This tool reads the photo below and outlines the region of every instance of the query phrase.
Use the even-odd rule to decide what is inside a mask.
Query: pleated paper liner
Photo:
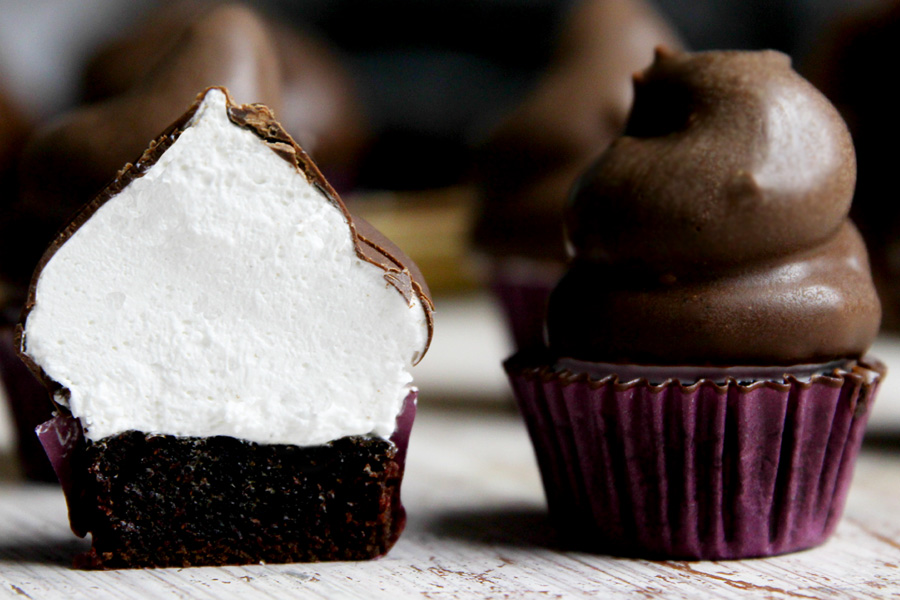
[[[551,517],[568,545],[616,555],[688,559],[731,559],[770,556],[804,549],[823,543],[835,529],[841,515],[872,402],[886,368],[872,359],[848,369],[799,379],[791,375],[783,379],[718,383],[706,379],[686,386],[673,379],[654,386],[644,378],[622,383],[614,375],[597,381],[585,373],[557,372],[520,352],[505,365],[530,434],[543,479]]]

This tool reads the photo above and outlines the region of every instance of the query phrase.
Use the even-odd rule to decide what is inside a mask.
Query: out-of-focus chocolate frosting
[[[58,226],[101,190],[125,163],[138,157],[147,144],[191,103],[199,90],[212,85],[225,85],[240,102],[263,102],[277,112],[281,106],[280,74],[277,54],[264,23],[251,9],[237,6],[225,6],[209,12],[186,28],[167,54],[147,76],[122,94],[68,113],[38,132],[26,149],[20,170],[22,200],[32,213],[52,221]]]
[[[833,21],[814,46],[813,54],[805,61],[803,72],[835,105],[847,122],[853,137],[859,165],[857,185],[851,215],[866,241],[877,289],[882,299],[884,329],[900,331],[900,203],[895,199],[897,154],[897,141],[900,136],[900,123],[893,77],[887,75],[886,66],[900,57],[900,0],[885,0],[875,3],[860,3],[843,18]]]
[[[95,103],[125,93],[144,79],[167,60],[188,28],[193,24],[208,15],[212,10],[224,7],[225,3],[214,0],[180,0],[176,2],[166,2],[155,10],[149,11],[130,27],[122,29],[119,35],[107,41],[86,61],[82,76],[82,98],[85,103]]]
[[[10,190],[6,186],[6,176],[11,169],[17,156],[24,137],[28,129],[28,122],[22,113],[17,108],[0,86],[0,181],[5,185],[0,191],[0,206],[5,206],[11,199]]]
[[[492,133],[490,138],[477,154],[476,175],[482,188],[483,211],[475,234],[478,246],[492,253],[563,259],[562,213],[568,193],[575,179],[600,152],[623,130],[632,98],[631,75],[651,63],[653,48],[658,44],[679,45],[677,37],[654,11],[641,0],[581,0],[571,9],[561,28],[553,59],[533,90]]]
[[[10,305],[16,305],[21,299],[21,287],[12,284],[17,278],[9,276],[19,252],[17,231],[20,227],[14,206],[17,195],[17,189],[15,167],[31,125],[29,120],[0,86],[0,309],[5,309]],[[0,315],[0,323],[5,320]]]
[[[635,78],[635,104],[624,134],[588,170],[575,188],[566,223],[575,261],[551,297],[548,319],[549,345],[558,355],[590,360],[652,364],[795,364],[862,356],[878,332],[880,312],[862,239],[847,217],[854,189],[855,161],[851,140],[842,119],[824,97],[791,69],[788,57],[776,52],[715,52],[691,54],[659,50],[653,66]]]
[[[352,180],[359,159],[370,137],[361,98],[346,63],[335,48],[319,37],[265,18],[265,24],[278,58],[282,90],[278,118],[287,130],[314,158],[317,164],[332,181],[335,177],[342,182]],[[228,9],[229,5],[203,0],[186,0],[170,4],[141,21],[132,31],[112,42],[95,55],[88,65],[85,74],[85,94],[88,100],[97,101],[127,92],[161,64],[189,27],[214,12]]]
[[[361,159],[371,141],[372,134],[361,95],[346,61],[337,49],[319,37],[283,26],[273,25],[273,36],[280,60],[283,88],[283,107],[279,118],[286,128],[310,154],[324,173],[338,189],[349,187],[354,183]]]

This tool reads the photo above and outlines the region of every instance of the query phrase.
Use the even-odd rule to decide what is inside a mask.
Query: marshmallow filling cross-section
[[[24,332],[23,351],[64,391],[56,395],[81,421],[88,439],[96,440],[130,430],[180,436],[226,436],[266,444],[317,445],[351,435],[390,436],[411,384],[410,368],[427,345],[428,329],[426,309],[414,294],[408,299],[385,279],[385,270],[359,257],[348,220],[341,209],[257,135],[229,120],[224,93],[212,88],[178,138],[147,171],[98,208],[53,254],[39,275]]]

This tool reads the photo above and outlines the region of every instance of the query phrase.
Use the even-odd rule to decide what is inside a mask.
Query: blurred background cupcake
[[[563,210],[575,179],[623,130],[632,101],[632,74],[649,65],[656,45],[678,48],[681,44],[676,34],[650,6],[640,0],[589,0],[571,5],[555,37],[553,58],[523,99],[507,114],[476,153],[474,172],[479,191],[479,212],[474,231],[474,243],[488,258],[489,282],[503,306],[517,348],[543,344],[543,325],[547,297],[565,268],[566,254],[563,238]]]
[[[54,481],[55,478],[33,433],[33,425],[41,422],[49,412],[46,400],[46,393],[15,354],[14,343],[14,329],[19,317],[25,293],[23,282],[29,269],[17,260],[19,236],[17,232],[20,222],[15,206],[17,198],[16,166],[17,160],[29,132],[30,122],[3,85],[4,79],[0,72],[0,381],[3,396],[22,400],[9,407],[14,411],[15,438],[21,441],[19,452],[22,470],[29,478]]]
[[[858,158],[859,169],[855,199],[851,215],[866,240],[876,285],[883,304],[883,329],[895,335],[900,333],[900,204],[893,199],[893,177],[899,155],[894,141],[900,137],[900,119],[897,115],[892,79],[885,70],[899,55],[896,38],[900,35],[900,2],[886,1],[875,4],[856,6],[829,24],[802,65],[809,77],[838,108],[850,128]]]

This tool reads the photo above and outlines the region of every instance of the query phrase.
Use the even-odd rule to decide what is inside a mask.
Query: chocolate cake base
[[[188,438],[130,432],[88,443],[76,460],[82,464],[74,483],[77,508],[72,515],[73,529],[93,533],[92,550],[75,560],[78,568],[159,567],[370,559],[387,553],[404,527],[405,517],[399,495],[404,461],[392,441],[350,436],[322,446],[260,445],[228,437]]]

